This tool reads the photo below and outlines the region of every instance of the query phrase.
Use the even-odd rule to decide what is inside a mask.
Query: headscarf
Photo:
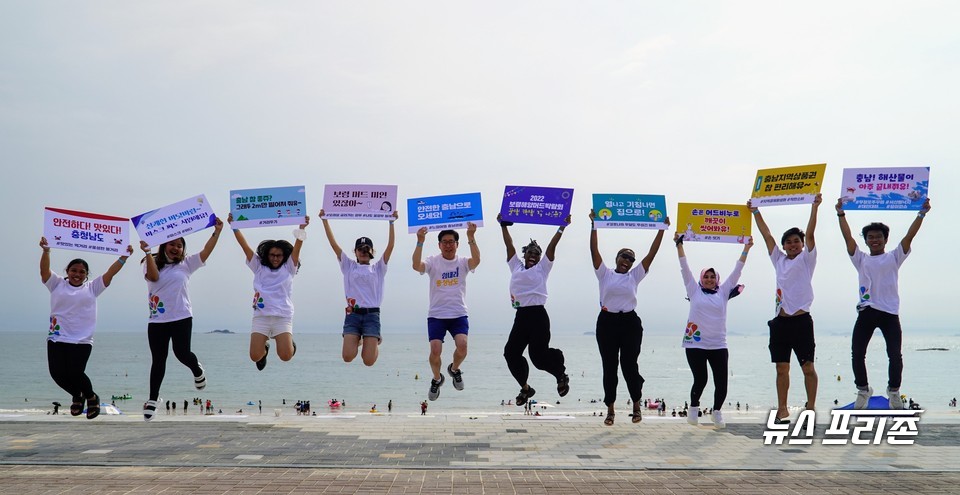
[[[741,294],[745,287],[743,284],[738,284],[729,291],[728,299],[731,299]],[[718,272],[711,267],[701,269],[700,276],[700,280],[702,280],[707,271],[713,271],[716,275],[718,288],[720,285],[720,276]],[[716,289],[706,289],[699,280],[698,284],[703,293],[708,294],[715,294],[719,291]]]

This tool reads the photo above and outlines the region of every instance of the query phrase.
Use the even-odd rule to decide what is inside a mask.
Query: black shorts
[[[789,363],[791,351],[795,354],[801,366],[814,361],[815,353],[814,327],[812,318],[809,313],[793,316],[778,316],[767,322],[770,330],[769,348],[772,362],[777,363]]]

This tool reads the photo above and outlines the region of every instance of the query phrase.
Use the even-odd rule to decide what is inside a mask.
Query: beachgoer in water
[[[469,258],[456,256],[459,245],[459,234],[454,230],[442,230],[438,235],[440,254],[422,260],[422,251],[428,229],[422,226],[417,232],[417,244],[412,256],[412,268],[419,273],[428,275],[430,280],[430,301],[427,322],[430,351],[429,358],[432,374],[428,396],[431,401],[437,399],[445,379],[441,371],[441,357],[444,338],[448,331],[453,337],[456,347],[452,360],[446,371],[451,376],[455,390],[462,390],[464,386],[461,365],[467,354],[469,324],[465,302],[466,288],[466,279],[469,272],[473,272],[480,263],[480,252],[475,239],[477,225],[468,221],[466,233],[471,256]]]
[[[683,342],[688,363],[694,379],[690,395],[690,408],[694,410],[688,417],[688,423],[698,425],[698,412],[702,393],[708,380],[707,364],[712,371],[715,389],[712,415],[715,428],[726,427],[720,410],[727,396],[728,366],[728,354],[726,337],[727,302],[742,291],[743,286],[737,284],[749,252],[753,245],[752,237],[747,242],[730,276],[722,284],[719,275],[713,267],[701,270],[699,281],[695,279],[688,265],[683,246],[683,236],[677,233],[674,237],[681,267],[681,273],[690,307]]]
[[[89,277],[89,264],[79,257],[66,264],[65,279],[51,270],[50,249],[47,238],[41,237],[39,244],[42,250],[39,264],[41,281],[50,293],[50,311],[47,344],[48,370],[55,383],[72,397],[70,413],[74,417],[82,414],[86,403],[86,417],[91,420],[100,414],[100,401],[85,370],[91,354],[97,314],[96,299],[111,283],[133,251],[132,246],[127,246],[126,254],[121,256],[108,267],[104,274],[91,281]]]
[[[523,405],[535,394],[535,390],[527,382],[529,375],[529,364],[523,354],[524,349],[529,348],[530,360],[536,368],[550,373],[556,378],[558,394],[563,398],[569,391],[569,377],[566,373],[563,354],[560,349],[550,348],[550,320],[544,306],[547,298],[546,283],[554,262],[556,248],[565,228],[571,221],[569,214],[564,220],[564,225],[559,226],[544,252],[534,239],[522,249],[523,261],[519,258],[508,228],[513,222],[503,221],[499,214],[497,219],[501,226],[501,231],[506,249],[506,260],[511,271],[510,290],[512,307],[516,310],[514,322],[504,349],[504,357],[511,373],[521,388],[516,400],[517,407]]]
[[[143,408],[144,421],[149,421],[154,418],[160,391],[166,368],[166,362],[171,344],[176,358],[191,370],[194,385],[197,390],[203,390],[207,384],[204,370],[196,355],[191,350],[192,324],[192,310],[188,289],[190,275],[203,266],[216,246],[224,223],[219,218],[215,218],[214,230],[199,253],[187,256],[185,239],[181,237],[160,244],[157,253],[151,255],[151,248],[145,241],[141,241],[140,247],[146,255],[142,263],[145,278],[147,282],[149,307],[148,340],[152,358],[149,396]]]
[[[277,347],[276,351],[279,358],[285,362],[291,360],[296,352],[296,345],[292,336],[294,307],[292,299],[292,283],[300,267],[300,254],[306,235],[305,229],[309,223],[309,216],[305,216],[304,221],[294,233],[296,241],[292,245],[286,240],[265,240],[259,243],[256,252],[251,248],[240,229],[232,228],[234,235],[246,258],[246,264],[254,274],[253,286],[254,292],[252,305],[253,315],[249,349],[249,356],[259,371],[266,367],[270,339],[275,339]],[[232,213],[228,215],[228,223],[233,223],[234,219]]]
[[[639,423],[642,418],[642,387],[644,380],[639,371],[638,360],[641,349],[643,330],[641,319],[636,313],[638,284],[645,278],[662,242],[664,230],[658,230],[647,253],[638,266],[634,266],[636,254],[631,248],[622,248],[618,252],[612,269],[604,265],[598,246],[598,233],[594,224],[595,212],[591,209],[589,216],[591,223],[590,248],[594,270],[599,282],[601,308],[596,322],[596,338],[600,354],[603,374],[604,402],[607,406],[607,414],[603,423],[609,426],[614,424],[618,379],[618,365],[622,371],[630,397],[627,404],[633,403],[632,422]],[[669,218],[664,221],[669,226]]]
[[[858,391],[854,404],[854,409],[865,409],[873,392],[868,382],[866,364],[866,350],[876,328],[880,329],[885,341],[889,364],[887,393],[890,409],[904,409],[900,393],[903,366],[902,351],[902,330],[899,318],[899,295],[898,280],[899,268],[911,251],[911,245],[931,207],[928,197],[901,241],[892,252],[885,251],[889,235],[889,227],[881,223],[872,223],[864,227],[861,232],[869,251],[869,255],[859,249],[845,217],[843,199],[838,199],[836,206],[840,229],[846,244],[847,252],[858,273],[859,289],[858,315],[852,332],[852,366]]]
[[[367,366],[372,366],[377,361],[381,336],[381,319],[380,308],[383,299],[384,281],[395,240],[394,222],[398,217],[398,212],[394,211],[393,216],[389,221],[387,246],[378,262],[371,262],[376,254],[371,238],[361,237],[356,240],[353,257],[348,256],[336,241],[328,220],[324,216],[322,208],[318,215],[322,221],[327,239],[337,258],[342,273],[346,303],[342,337],[342,358],[344,362],[352,362],[360,352],[363,363]]]
[[[781,236],[781,250],[777,245],[759,209],[754,207],[751,200],[747,203],[765,243],[776,273],[775,317],[767,322],[769,329],[769,347],[771,359],[776,368],[776,387],[778,402],[775,424],[789,423],[788,399],[790,360],[791,351],[796,356],[804,376],[807,409],[814,410],[818,386],[818,377],[814,367],[815,351],[814,326],[810,310],[814,297],[812,278],[817,259],[815,236],[818,209],[823,197],[818,193],[813,200],[805,232],[794,226]]]

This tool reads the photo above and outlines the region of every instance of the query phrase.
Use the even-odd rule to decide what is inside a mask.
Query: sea
[[[194,390],[191,372],[170,353],[160,401],[176,401],[181,415],[184,399],[189,402],[188,414],[200,414],[192,399],[211,400],[215,410],[228,414],[257,413],[261,402],[264,414],[280,408],[293,415],[296,401],[310,401],[312,410],[326,414],[367,412],[374,407],[386,413],[388,401],[392,401],[394,413],[419,413],[419,403],[426,399],[429,385],[428,344],[425,332],[411,332],[386,335],[380,347],[380,357],[373,367],[364,366],[359,358],[349,364],[342,361],[340,334],[295,333],[298,351],[290,362],[280,362],[272,348],[266,368],[259,372],[248,357],[249,333],[194,333],[191,346],[205,367],[208,385],[204,391]],[[523,411],[512,403],[519,390],[501,355],[508,334],[474,333],[469,338],[468,357],[462,366],[465,389],[457,392],[448,378],[437,401],[429,402],[429,414],[516,414]],[[2,332],[6,350],[0,362],[0,413],[49,414],[54,400],[68,406],[71,398],[54,384],[47,370],[45,333]],[[145,333],[97,333],[87,372],[103,402],[114,402],[123,414],[139,414],[148,392],[151,358]],[[570,382],[570,394],[560,399],[553,376],[532,367],[529,382],[536,390],[537,405],[553,414],[589,415],[604,410],[600,359],[594,334],[554,334],[551,345],[564,351]],[[931,412],[957,411],[947,403],[960,394],[960,384],[954,379],[960,348],[960,336],[906,335],[903,350],[905,366],[901,392]],[[776,406],[774,365],[770,363],[766,336],[728,336],[730,357],[727,411],[765,411]],[[644,378],[643,399],[665,399],[668,413],[688,401],[692,380],[678,336],[645,334],[638,365]],[[856,393],[850,363],[850,337],[838,335],[818,336],[816,366],[819,376],[818,411],[853,402]],[[884,394],[887,364],[883,339],[878,331],[867,352],[868,372],[876,395]],[[802,374],[795,360],[791,368],[790,407],[801,408],[805,401]],[[627,390],[621,376],[616,407],[629,410]],[[443,369],[452,357],[453,340],[447,339],[443,356]],[[705,408],[712,402],[712,381],[706,388],[702,402]],[[344,407],[333,411],[327,406],[330,399],[346,401]]]

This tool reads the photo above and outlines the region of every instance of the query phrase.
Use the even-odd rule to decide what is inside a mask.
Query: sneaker
[[[144,420],[148,422],[152,420],[156,413],[157,401],[150,400],[150,401],[145,402],[143,408],[143,412]]]
[[[560,397],[564,397],[569,391],[569,376],[565,373],[557,382],[557,390]]]
[[[440,388],[445,381],[445,377],[441,374],[439,380],[431,379],[431,384],[428,395],[428,400],[435,401],[439,396],[440,392]]]
[[[715,429],[722,429],[726,427],[721,411],[719,410],[713,410],[712,417],[714,424]]]
[[[265,344],[265,354],[260,360],[256,361],[256,366],[258,370],[262,371],[265,367],[267,363],[267,357],[269,353],[270,346],[269,342]]]
[[[454,371],[452,368],[452,363],[448,365],[447,372],[452,378],[454,388],[459,391],[464,390],[464,384],[462,378],[462,371],[460,370]]]
[[[535,389],[529,386],[526,390],[522,389],[516,398],[516,406],[522,406],[526,404],[529,398],[535,395]]]
[[[688,410],[687,421],[690,425],[698,426],[699,410],[697,407],[693,407]]]
[[[868,386],[864,389],[858,388],[858,392],[855,401],[854,405],[854,409],[865,409],[873,393],[873,388]]]
[[[899,389],[891,389],[887,388],[887,393],[889,401],[889,406],[891,410],[901,410],[904,408],[902,398],[901,400]]]
[[[205,374],[201,363],[197,363],[201,370],[201,375],[194,377],[194,385],[197,390],[203,390],[206,385],[206,381]]]

